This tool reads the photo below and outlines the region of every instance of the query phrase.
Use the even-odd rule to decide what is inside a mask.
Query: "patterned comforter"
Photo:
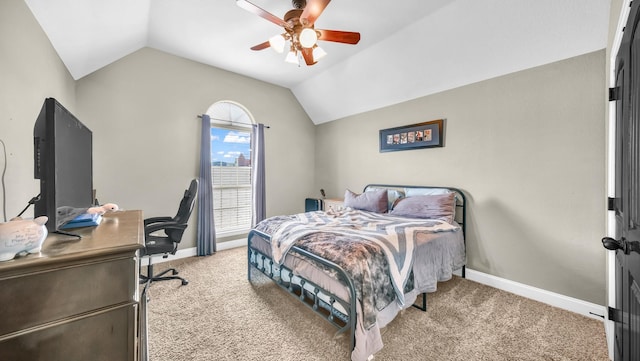
[[[404,294],[413,289],[412,269],[414,248],[417,235],[422,232],[431,233],[435,232],[456,231],[458,227],[442,221],[397,217],[349,209],[334,213],[311,212],[288,216],[279,216],[270,218],[259,223],[255,229],[271,235],[272,259],[277,263],[282,263],[291,247],[295,245],[341,266],[347,273],[353,282],[357,296],[361,303],[364,328],[369,329],[376,321],[377,313],[394,301],[404,306]]]

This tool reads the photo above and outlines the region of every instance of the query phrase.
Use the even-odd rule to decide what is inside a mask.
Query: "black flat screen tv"
[[[35,217],[44,215],[48,217],[47,228],[49,232],[57,232],[62,224],[58,212],[59,207],[87,208],[93,206],[92,161],[92,132],[54,98],[46,98],[34,126],[34,178],[40,180],[40,196],[35,202]]]

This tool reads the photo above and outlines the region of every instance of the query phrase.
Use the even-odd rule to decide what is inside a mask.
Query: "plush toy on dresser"
[[[0,261],[7,261],[15,258],[15,256],[21,253],[40,253],[42,245],[48,234],[46,223],[49,217],[41,216],[34,219],[24,219],[17,217],[5,223],[0,223]],[[101,206],[97,206],[88,208],[58,207],[58,219],[62,221],[60,225],[66,223],[83,214],[87,214],[100,216],[108,212],[113,212],[119,210],[118,204],[108,203]]]
[[[5,261],[13,259],[16,255],[23,252],[32,253],[36,253],[40,252],[42,245],[48,234],[45,224],[49,218],[45,216],[41,216],[34,219],[26,220],[18,218],[4,223],[0,223],[0,261]]]

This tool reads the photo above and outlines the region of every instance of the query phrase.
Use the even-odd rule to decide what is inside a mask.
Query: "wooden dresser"
[[[0,360],[15,361],[138,361],[142,342],[139,338],[140,330],[146,326],[140,324],[140,306],[138,279],[138,251],[144,244],[142,211],[124,211],[105,214],[100,226],[72,229],[68,231],[81,235],[81,239],[51,233],[45,240],[41,254],[31,254],[0,263]]]

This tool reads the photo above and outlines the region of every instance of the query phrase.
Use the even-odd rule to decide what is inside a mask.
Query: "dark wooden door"
[[[616,250],[616,306],[609,315],[615,322],[614,356],[616,361],[625,361],[640,360],[640,147],[640,30],[638,26],[640,1],[634,1],[623,35],[622,43],[616,58],[616,86],[612,92],[612,99],[616,100],[615,194],[615,198],[611,202],[611,209],[615,212],[616,224],[615,238],[606,237],[602,240],[605,247]]]

